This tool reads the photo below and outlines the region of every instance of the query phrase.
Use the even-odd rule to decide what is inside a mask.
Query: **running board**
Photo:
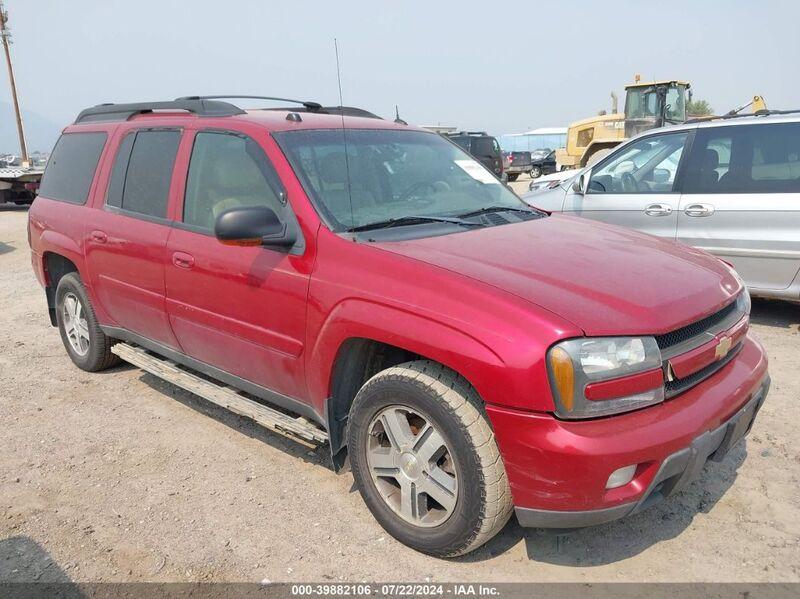
[[[111,348],[112,352],[124,360],[160,378],[232,412],[250,419],[262,426],[279,433],[316,445],[328,442],[328,433],[302,417],[294,417],[247,398],[233,388],[202,378],[170,361],[148,352],[142,348],[123,343],[117,343]]]

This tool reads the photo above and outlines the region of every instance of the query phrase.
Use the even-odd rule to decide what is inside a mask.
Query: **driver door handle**
[[[666,204],[655,203],[649,205],[645,207],[644,211],[646,215],[653,216],[668,216],[673,212],[672,207]]]
[[[686,207],[684,211],[687,216],[694,217],[702,217],[709,216],[713,214],[715,210],[713,206],[709,204],[698,203],[696,204],[692,204]]]
[[[172,258],[173,264],[179,268],[190,269],[194,266],[194,257],[191,255],[184,252],[174,252]]]
[[[108,239],[107,233],[99,230],[95,230],[91,232],[90,236],[92,240],[98,243],[106,243]]]

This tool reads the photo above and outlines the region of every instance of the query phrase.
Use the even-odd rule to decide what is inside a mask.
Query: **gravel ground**
[[[64,352],[57,330],[49,326],[44,296],[31,271],[24,209],[0,206],[0,377],[2,456],[0,460],[0,580],[143,581],[327,581],[332,580],[541,581],[800,581],[800,501],[798,497],[800,430],[796,424],[800,394],[799,307],[788,303],[755,301],[752,327],[767,347],[771,359],[772,391],[749,438],[721,463],[706,466],[702,479],[668,502],[625,520],[563,536],[521,529],[513,519],[498,538],[468,557],[451,560],[432,559],[398,544],[379,527],[363,505],[349,474],[334,475],[324,449],[312,451],[212,406],[137,369],[125,365],[97,375],[75,369]]]

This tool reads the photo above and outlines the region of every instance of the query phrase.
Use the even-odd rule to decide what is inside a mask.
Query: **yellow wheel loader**
[[[594,163],[626,139],[643,131],[673,123],[684,123],[687,119],[686,108],[691,96],[689,82],[677,80],[667,80],[642,82],[637,74],[634,83],[625,87],[626,93],[624,113],[618,113],[616,107],[616,97],[612,92],[612,114],[603,114],[572,123],[568,129],[566,147],[556,150],[556,161],[559,169],[581,168]]]

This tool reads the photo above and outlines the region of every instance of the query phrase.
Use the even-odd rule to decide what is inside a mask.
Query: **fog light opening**
[[[616,470],[610,475],[606,484],[606,489],[612,489],[624,486],[631,482],[636,472],[637,464],[626,466]]]

